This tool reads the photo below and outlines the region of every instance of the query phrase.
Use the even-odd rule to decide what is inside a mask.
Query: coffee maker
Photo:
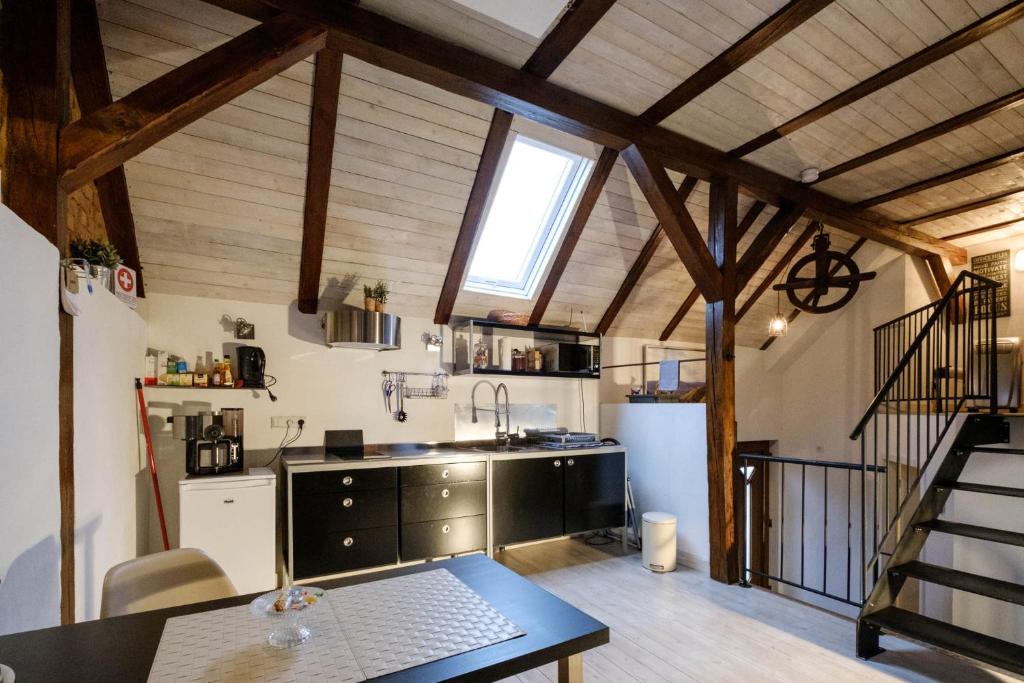
[[[196,475],[209,475],[243,471],[243,408],[223,408],[220,413],[206,412],[195,415],[180,415],[166,418],[173,425],[173,437],[186,442],[186,473]]]

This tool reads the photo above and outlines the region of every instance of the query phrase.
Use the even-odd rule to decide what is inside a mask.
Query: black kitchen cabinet
[[[397,562],[398,548],[398,528],[394,526],[323,533],[295,528],[293,578],[299,579],[391,564]]]
[[[564,456],[536,458],[522,458],[492,461],[493,543],[498,546],[563,535],[563,505],[564,493],[563,474]]]
[[[613,453],[586,455],[577,457],[567,454],[564,460],[564,533],[571,534],[600,529],[619,527],[625,524],[625,453]]]
[[[439,557],[486,549],[486,514],[472,516],[415,523],[402,525],[401,531],[400,552],[403,561],[409,561]]]

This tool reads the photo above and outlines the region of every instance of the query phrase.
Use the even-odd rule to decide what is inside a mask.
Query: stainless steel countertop
[[[621,452],[626,450],[624,446],[606,446],[570,449],[549,449],[531,445],[514,447],[515,450],[496,452],[473,447],[481,442],[468,442],[461,444],[448,442],[444,443],[367,444],[365,458],[345,459],[325,453],[323,447],[306,447],[286,449],[282,457],[286,466],[293,468],[299,467],[303,469],[321,466],[336,468],[340,465],[364,467],[380,463],[399,464],[418,464],[422,461],[448,462],[454,460],[485,460],[491,457],[504,460],[521,457],[556,456],[578,456],[610,452]]]

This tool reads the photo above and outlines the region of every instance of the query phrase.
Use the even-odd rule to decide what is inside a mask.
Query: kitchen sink
[[[459,449],[474,452],[519,452],[527,450],[529,449],[524,446],[507,446],[495,444],[486,444],[482,445],[459,447]]]

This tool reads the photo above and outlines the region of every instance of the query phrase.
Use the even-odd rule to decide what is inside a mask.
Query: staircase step
[[[936,520],[928,522],[923,522],[915,525],[915,528],[974,538],[1000,543],[1024,547],[1024,533],[1010,531],[941,520]]]
[[[1019,605],[1024,605],[1024,586],[1005,581],[917,561],[911,561],[890,569],[891,572],[933,583]]]
[[[1014,448],[1004,448],[980,446],[973,446],[970,450],[975,453],[990,453],[1009,454],[1024,455],[1024,449]]]
[[[979,493],[1024,498],[1024,489],[968,482],[950,482],[952,483],[936,484],[936,487]]]
[[[983,662],[1017,674],[1024,674],[1024,647],[1013,643],[982,634],[898,608],[889,607],[861,618],[879,627],[885,631],[896,634]]]

